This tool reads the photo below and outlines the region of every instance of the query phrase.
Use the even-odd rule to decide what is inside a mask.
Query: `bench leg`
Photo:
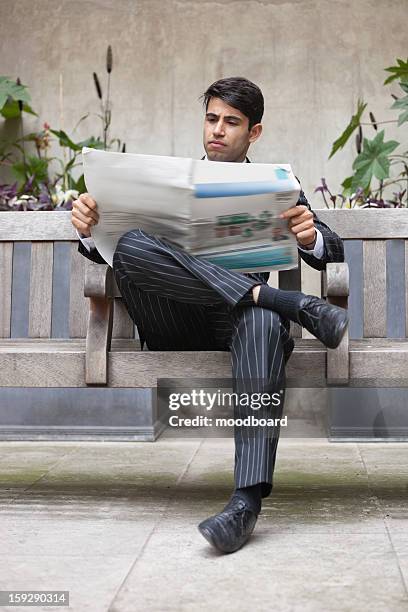
[[[113,314],[113,299],[105,297],[91,297],[86,342],[86,350],[85,381],[87,385],[106,385],[108,382],[108,355],[111,345]]]
[[[347,309],[348,307],[349,283],[349,272],[347,263],[343,262],[339,263],[328,263],[326,267],[326,271],[323,275],[323,295],[327,295],[327,302],[334,305]],[[349,365],[349,332],[348,329],[337,349],[327,349],[327,384],[331,386],[340,385],[348,385],[350,380]]]

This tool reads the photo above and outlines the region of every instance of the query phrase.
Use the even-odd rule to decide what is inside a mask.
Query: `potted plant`
[[[12,180],[0,186],[0,211],[63,210],[71,210],[73,201],[85,188],[83,174],[77,175],[76,168],[81,165],[80,158],[82,147],[109,149],[116,145],[118,150],[125,151],[125,144],[118,139],[109,139],[109,131],[111,120],[110,82],[113,63],[112,49],[109,44],[106,55],[107,95],[103,97],[102,88],[97,73],[93,72],[93,80],[102,111],[97,115],[101,120],[102,124],[101,136],[96,137],[92,136],[82,141],[76,141],[75,136],[70,136],[62,129],[52,129],[48,123],[44,122],[41,130],[24,134],[24,113],[37,115],[30,106],[31,99],[27,87],[18,80],[14,81],[7,77],[0,77],[0,113],[6,121],[15,120],[19,121],[19,136],[13,142],[3,142],[0,147],[0,163],[8,172]],[[50,151],[56,136],[61,154],[52,156]],[[73,135],[78,127],[91,114],[88,113],[78,121],[73,130]]]
[[[384,69],[389,75],[384,82],[384,86],[397,80],[401,91],[401,95],[390,94],[394,100],[391,108],[399,113],[395,119],[379,121],[363,100],[358,100],[357,109],[346,128],[332,146],[329,159],[347,144],[353,136],[356,155],[352,165],[352,174],[343,180],[341,193],[336,193],[328,187],[326,180],[322,177],[321,184],[314,190],[321,193],[330,218],[326,221],[335,230],[337,220],[344,215],[364,214],[361,209],[372,209],[373,220],[381,228],[385,208],[390,216],[408,215],[408,197],[408,145],[386,137],[386,125],[393,124],[399,127],[408,122],[408,60],[397,59],[396,65]],[[401,432],[401,439],[406,438],[407,421],[403,415],[408,396],[406,389],[381,389],[381,396],[375,393],[375,389],[355,388],[331,388],[329,398],[328,426],[331,438],[336,440],[392,438],[396,420]],[[360,314],[363,300],[361,288],[363,277],[361,255],[356,244],[349,251],[346,247],[346,258],[349,262],[351,294],[349,304],[351,338],[360,338],[363,334]],[[401,307],[404,282],[399,288],[395,278],[404,274],[404,265],[400,250],[394,250],[378,262],[378,268],[391,267],[394,273],[392,307],[388,314],[392,324],[387,326],[389,336],[402,337],[401,328],[405,326],[405,308]]]
[[[368,120],[362,120],[368,104],[362,100],[358,100],[357,109],[346,128],[337,140],[333,143],[329,159],[345,146],[356,131],[355,142],[356,156],[352,165],[353,173],[342,181],[342,192],[335,194],[329,188],[324,177],[315,192],[321,192],[326,208],[399,208],[408,206],[408,151],[406,146],[394,140],[385,140],[385,130],[378,131],[380,125],[393,123],[401,126],[408,121],[408,60],[397,59],[396,65],[384,69],[391,74],[384,80],[384,86],[397,79],[403,95],[399,98],[393,93],[394,102],[391,107],[400,113],[397,119],[382,121],[377,121],[372,111],[368,113]],[[375,133],[371,139],[365,136],[367,130],[371,130]],[[396,171],[391,177],[391,168]]]

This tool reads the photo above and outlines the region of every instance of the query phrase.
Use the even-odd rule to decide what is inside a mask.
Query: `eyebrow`
[[[229,116],[225,116],[225,119],[233,119],[239,121],[241,121],[241,118],[237,116],[231,115],[227,115]],[[207,118],[214,117],[218,118],[220,116],[213,113],[206,113],[206,116]]]

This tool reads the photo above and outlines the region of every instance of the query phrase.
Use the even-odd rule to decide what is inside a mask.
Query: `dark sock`
[[[305,297],[305,294],[299,291],[292,291],[277,289],[263,283],[260,288],[257,305],[261,307],[276,311],[282,316],[298,323],[299,321],[298,315],[299,311],[300,300]]]
[[[246,487],[241,488],[237,488],[234,492],[233,497],[239,497],[244,500],[257,515],[258,515],[261,509],[261,505],[262,491],[261,483]]]

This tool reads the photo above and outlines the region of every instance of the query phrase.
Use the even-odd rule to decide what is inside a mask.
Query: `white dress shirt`
[[[323,257],[324,250],[324,246],[323,237],[320,231],[315,227],[316,235],[316,240],[314,248],[310,249],[304,248],[298,243],[298,248],[303,251],[319,259]],[[87,250],[89,252],[96,248],[94,241],[92,237],[85,237],[80,234],[78,230],[76,230],[79,239]],[[207,160],[206,155],[203,159]],[[247,158],[245,161],[248,162]]]
[[[94,241],[92,237],[93,236],[87,237],[86,237],[80,234],[80,233],[77,229],[76,232],[79,239],[82,243],[88,252],[96,248]]]

